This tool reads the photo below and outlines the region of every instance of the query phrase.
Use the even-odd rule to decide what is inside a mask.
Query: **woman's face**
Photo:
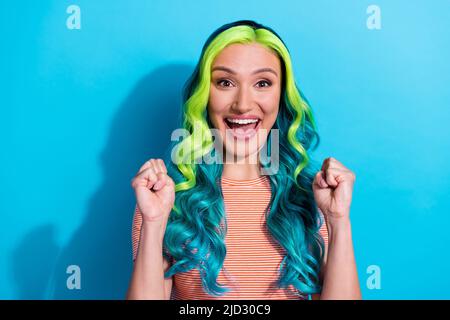
[[[277,117],[279,106],[281,90],[281,65],[278,56],[272,51],[257,43],[250,44],[232,44],[223,49],[213,62],[211,69],[211,76],[210,93],[208,105],[208,111],[211,122],[219,132],[227,154],[235,156],[239,159],[246,158],[250,155],[257,153],[266,141],[269,131],[273,126]]]

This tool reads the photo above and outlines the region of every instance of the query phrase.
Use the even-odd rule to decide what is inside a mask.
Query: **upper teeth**
[[[259,120],[257,119],[235,119],[227,118],[228,121],[232,123],[243,124],[255,123]]]

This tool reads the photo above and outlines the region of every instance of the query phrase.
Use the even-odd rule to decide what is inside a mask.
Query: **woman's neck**
[[[261,176],[260,169],[258,164],[242,163],[244,164],[236,163],[224,163],[223,168],[222,177],[227,179],[236,180],[250,180],[259,178]]]

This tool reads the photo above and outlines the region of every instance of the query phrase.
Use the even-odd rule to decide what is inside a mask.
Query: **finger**
[[[168,187],[172,189],[175,189],[175,184],[173,180],[169,175],[165,174],[166,182],[166,187]]]
[[[320,186],[320,179],[321,171],[319,171],[321,170],[317,171],[314,178],[313,183],[314,184],[317,186]]]
[[[351,171],[347,170],[343,170],[335,169],[335,172],[337,172],[336,181],[339,183],[347,181],[352,182],[354,182],[356,177],[354,173]]]
[[[167,186],[171,188],[175,189],[175,183],[171,177],[169,175],[168,177]]]
[[[162,159],[158,159],[158,163],[160,167],[161,171],[167,174],[167,169],[165,165],[163,160]]]
[[[155,173],[158,173],[162,171],[159,164],[157,159],[152,159],[151,162],[154,169]]]
[[[337,182],[336,178],[338,175],[335,170],[328,168],[325,172],[325,180],[327,184],[333,187],[336,187],[338,184],[338,180]]]
[[[320,169],[316,174],[315,179],[315,183],[317,187],[322,188],[326,188],[329,186],[323,178],[323,173]]]
[[[325,174],[322,170],[320,173],[319,180],[320,186],[323,188],[327,188],[331,185],[328,184],[326,179],[325,178]]]
[[[327,169],[329,160],[328,159],[327,157],[323,162],[320,170],[322,171]]]
[[[328,160],[329,164],[328,167],[331,168],[344,170],[348,170],[341,162],[336,159],[332,157],[329,157]]]
[[[157,177],[152,168],[147,168],[132,179],[131,186],[135,189],[138,187],[145,187],[151,189],[153,186],[157,181]]]
[[[153,159],[151,159],[147,161],[139,168],[137,175],[136,173],[136,177],[138,175],[148,168],[152,166],[151,160]]]
[[[166,185],[167,181],[167,175],[165,173],[161,172],[160,172],[158,173],[157,174],[157,178],[158,180],[153,187],[154,190],[159,190],[163,188]]]
[[[153,162],[154,166],[157,171],[156,170],[157,174],[159,172],[163,172],[163,170],[160,163],[161,159],[155,159]]]
[[[146,169],[143,172],[137,176],[138,181],[140,179],[144,180],[146,183],[146,187],[150,189],[152,188],[157,181],[158,179],[156,174],[155,173],[153,168],[151,167]]]

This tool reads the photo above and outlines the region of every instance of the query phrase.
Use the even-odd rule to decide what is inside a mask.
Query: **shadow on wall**
[[[18,293],[16,299],[45,299],[47,296],[48,281],[51,277],[52,270],[56,262],[57,256],[60,249],[57,245],[55,238],[55,230],[54,226],[49,224],[37,228],[30,232],[23,238],[11,257],[10,261],[12,261],[11,269]]]
[[[36,229],[27,235],[13,254],[14,274],[20,298],[51,299],[125,299],[132,268],[131,226],[135,203],[135,196],[131,184],[131,180],[145,161],[151,158],[162,158],[167,150],[172,132],[179,125],[181,117],[181,94],[184,83],[194,68],[187,65],[168,65],[154,70],[139,82],[121,105],[112,123],[108,141],[101,155],[101,162],[104,178],[100,188],[92,195],[88,205],[88,211],[82,225],[74,234],[66,246],[58,250],[52,237],[53,231],[52,226],[44,226]],[[81,275],[81,288],[69,290],[66,283],[69,276],[66,272],[69,265],[76,265],[80,267]],[[36,270],[36,261],[27,261],[27,256],[35,256],[37,252],[42,252],[41,259]],[[26,254],[31,251],[34,255]]]

